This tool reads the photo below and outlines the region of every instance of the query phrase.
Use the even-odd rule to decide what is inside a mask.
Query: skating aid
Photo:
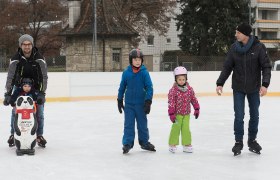
[[[32,98],[28,96],[21,96],[17,98],[16,105],[16,112],[14,124],[15,134],[14,133],[15,144],[17,148],[16,153],[19,156],[26,154],[30,155],[34,155],[35,151],[34,148],[36,144],[36,137],[37,123],[35,114],[34,109],[34,103]]]

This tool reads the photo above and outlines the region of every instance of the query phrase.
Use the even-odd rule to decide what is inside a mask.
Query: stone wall
[[[66,71],[71,72],[76,72],[103,71],[103,64],[105,64],[104,68],[106,72],[115,71],[121,71],[127,67],[129,63],[128,58],[129,51],[132,49],[131,46],[130,39],[126,38],[115,38],[105,39],[105,63],[103,63],[103,41],[98,38],[97,59],[97,69],[95,69],[95,57],[92,50],[92,36],[83,37],[77,36],[75,37],[66,37]],[[113,60],[112,52],[113,48],[117,48],[121,49],[121,62],[117,65],[113,65]]]

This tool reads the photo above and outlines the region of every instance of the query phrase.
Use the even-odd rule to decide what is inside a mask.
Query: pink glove
[[[200,111],[199,109],[196,109],[194,112],[195,119],[197,119],[199,117]]]
[[[175,123],[176,119],[176,118],[173,108],[168,110],[169,117],[172,123]]]
[[[169,115],[170,119],[172,123],[175,123],[176,119],[176,117],[173,113],[172,115]]]
[[[199,116],[200,112],[200,105],[198,103],[194,105],[193,106],[195,110],[194,113],[195,118],[196,120]]]

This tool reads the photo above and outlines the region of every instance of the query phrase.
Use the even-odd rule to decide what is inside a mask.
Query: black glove
[[[10,103],[12,107],[16,106],[15,101],[14,100],[10,100]]]
[[[145,103],[144,108],[144,112],[147,114],[151,113],[150,112],[152,101],[150,100],[146,100]]]
[[[3,103],[6,107],[7,106],[10,104],[11,99],[11,95],[9,93],[5,93],[4,95],[4,99]]]
[[[43,92],[39,92],[38,96],[37,97],[37,104],[40,105],[44,104],[45,102],[45,93]]]
[[[121,100],[117,99],[118,103],[118,109],[121,114],[122,112],[122,108],[124,110],[123,100]]]

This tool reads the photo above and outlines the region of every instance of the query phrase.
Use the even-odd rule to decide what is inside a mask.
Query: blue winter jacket
[[[120,84],[120,86],[118,92],[118,99],[121,100],[123,99],[125,93],[125,103],[132,104],[144,104],[145,100],[152,100],[153,94],[153,87],[151,79],[149,73],[144,65],[143,64],[140,68],[139,72],[135,73],[133,72],[132,67],[133,66],[128,66],[126,70],[124,70]]]

